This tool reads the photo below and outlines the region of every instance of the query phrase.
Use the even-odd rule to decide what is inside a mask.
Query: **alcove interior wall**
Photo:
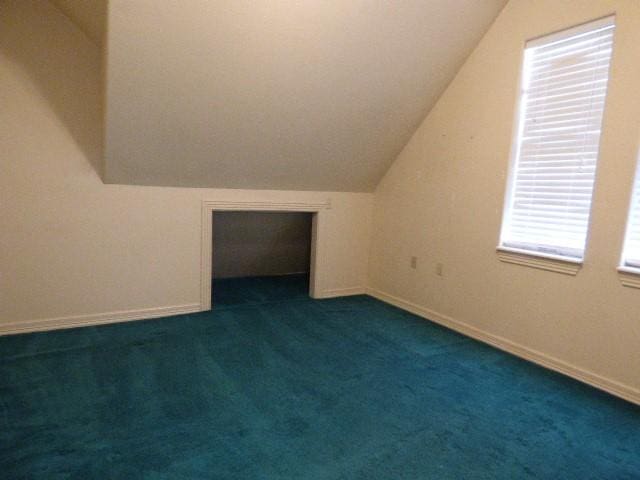
[[[212,279],[270,276],[298,274],[308,274],[310,270],[311,234],[312,214],[301,212],[273,212],[228,211],[213,213],[213,232]]]

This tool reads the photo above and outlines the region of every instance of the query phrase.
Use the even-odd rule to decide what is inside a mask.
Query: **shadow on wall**
[[[312,214],[297,212],[213,212],[213,236],[212,274],[215,279],[223,278],[268,276],[309,273],[310,269]]]
[[[0,5],[0,55],[19,65],[65,127],[100,178],[103,171],[102,133],[103,129],[102,104],[101,49],[89,40],[82,31],[50,3],[44,0],[3,0]],[[29,2],[29,9],[17,6]]]

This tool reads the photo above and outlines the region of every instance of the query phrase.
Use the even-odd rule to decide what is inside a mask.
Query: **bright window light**
[[[518,120],[499,248],[574,261],[582,261],[586,242],[599,147],[601,129],[613,43],[614,17],[609,17],[530,41],[525,46]]]
[[[640,271],[640,170],[636,174],[630,209],[622,259],[622,267],[635,270]]]

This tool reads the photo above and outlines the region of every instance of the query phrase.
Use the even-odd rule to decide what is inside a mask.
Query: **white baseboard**
[[[640,405],[640,390],[613,380],[611,380],[535,350],[529,348],[502,337],[491,334],[470,325],[398,297],[373,288],[367,288],[367,294],[385,302],[446,327],[524,359],[568,376],[636,404]]]
[[[0,335],[6,335],[24,333],[98,325],[156,318],[182,314],[192,313],[201,311],[201,307],[199,303],[197,304],[190,304],[123,311],[119,311],[95,314],[61,317],[2,324],[0,322]]]
[[[357,295],[361,295],[366,293],[366,289],[363,287],[348,287],[350,288],[332,289],[325,290],[318,296],[315,297],[318,299],[323,299],[347,296]]]

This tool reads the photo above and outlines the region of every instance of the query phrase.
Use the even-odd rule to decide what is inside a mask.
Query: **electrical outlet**
[[[410,259],[410,265],[412,269],[416,269],[417,267],[417,257],[415,256],[411,256]]]
[[[441,263],[437,263],[436,266],[436,275],[441,276],[443,276],[443,264]]]

